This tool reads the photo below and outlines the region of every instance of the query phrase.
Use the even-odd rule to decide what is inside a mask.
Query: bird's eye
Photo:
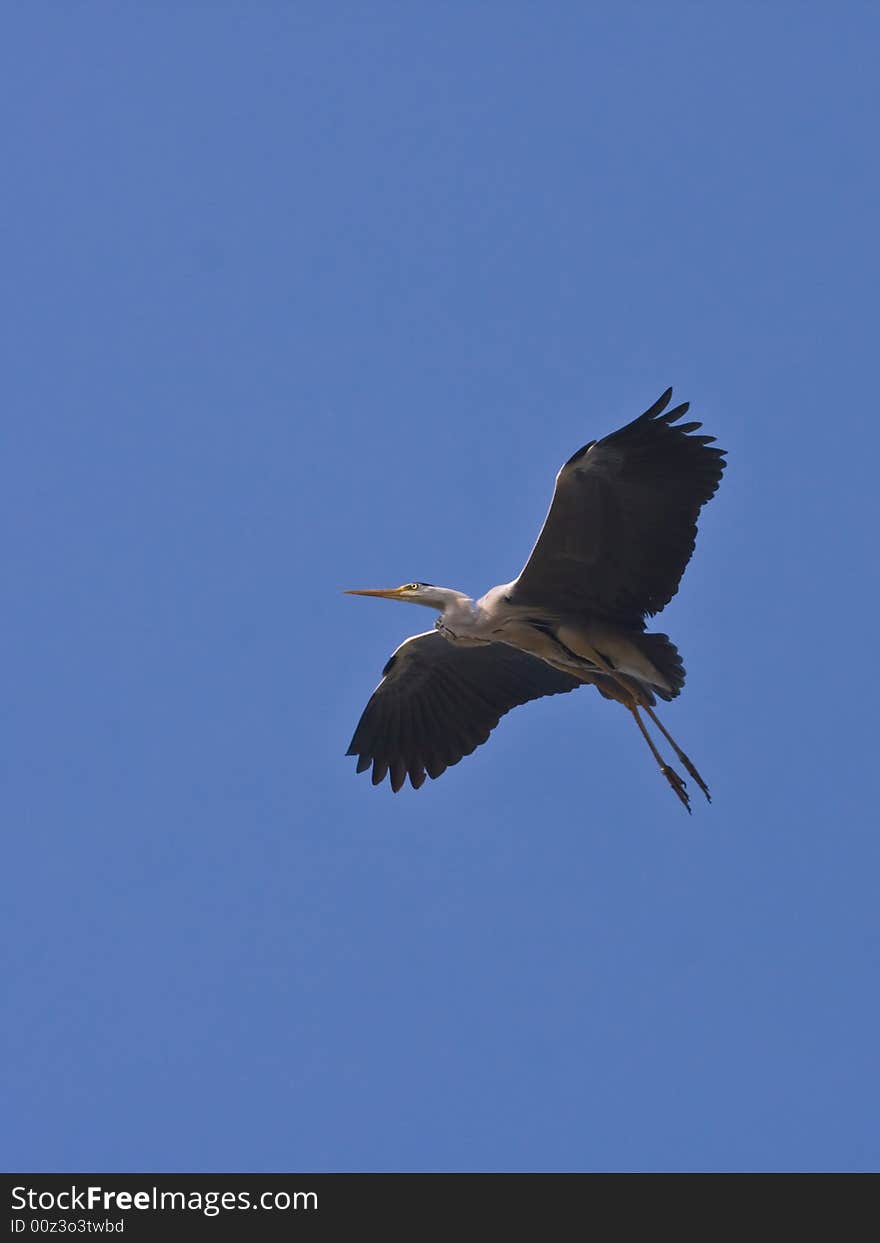
[[[405,590],[410,591],[414,591],[419,589],[420,584],[416,583],[411,583],[406,586]]]

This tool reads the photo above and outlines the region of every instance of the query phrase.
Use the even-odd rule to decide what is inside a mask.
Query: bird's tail
[[[644,655],[666,682],[669,688],[651,684],[651,690],[664,700],[671,700],[679,694],[685,682],[685,668],[677,648],[667,635],[662,633],[644,633],[634,637],[634,641]]]

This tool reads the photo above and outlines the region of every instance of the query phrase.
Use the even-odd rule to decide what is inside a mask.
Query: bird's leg
[[[640,706],[644,706],[664,735],[672,745],[677,754],[708,797],[708,790],[691,763],[680,750],[659,722],[647,703],[641,702],[638,692],[613,668],[605,657],[592,646],[589,650],[588,659],[612,681],[618,690],[614,696],[631,712],[662,773],[685,808],[691,813],[690,801],[687,792],[685,782],[673,768],[665,763],[649,734],[638,712]]]
[[[651,711],[648,705],[640,703],[638,693],[608,663],[604,656],[595,650],[588,657],[608,678],[615,688],[613,696],[607,691],[603,692],[611,698],[619,701],[633,716],[634,720],[657,762],[661,772],[687,810],[687,814],[691,815],[691,801],[687,794],[685,783],[670,764],[665,763],[639,714],[639,707],[645,707],[646,711]],[[681,757],[690,773],[693,764],[683,755]],[[679,750],[661,725],[660,729],[679,753]],[[701,789],[706,789],[699,776],[697,777]],[[656,718],[652,711],[650,717]]]
[[[626,705],[631,713],[646,741],[662,773],[685,808],[691,813],[690,802],[684,781],[672,767],[665,764],[664,760],[655,746],[639,714],[637,705],[634,701]]]
[[[651,707],[646,704],[644,708],[654,723],[672,747],[675,753],[690,775],[695,781],[706,797],[707,801],[711,802],[711,795],[708,787],[693,764],[662,724]]]

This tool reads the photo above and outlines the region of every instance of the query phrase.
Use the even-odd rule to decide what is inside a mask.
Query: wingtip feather
[[[665,409],[672,397],[672,387],[668,387],[657,400],[641,417],[647,420],[657,417]]]

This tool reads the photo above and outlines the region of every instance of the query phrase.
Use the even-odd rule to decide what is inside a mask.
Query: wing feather
[[[691,434],[702,426],[699,422],[675,424],[689,409],[687,402],[666,411],[673,390],[668,389],[648,411],[626,426],[599,441],[590,442],[571,457],[558,473],[552,504],[531,555],[509,594],[514,604],[552,605],[558,614],[600,617],[625,625],[642,627],[646,616],[659,612],[675,594],[695,545],[697,514],[717,489],[725,465],[724,451],[713,447],[714,437]]]
[[[434,779],[486,741],[502,715],[515,706],[546,695],[568,692],[583,684],[580,680],[558,671],[536,657],[499,643],[472,647],[451,644],[434,630],[407,639],[386,663],[383,679],[372,695],[360,719],[347,753],[358,757],[357,772],[372,767],[372,783],[379,784],[387,774],[396,793],[408,777],[417,789],[428,776]]]

